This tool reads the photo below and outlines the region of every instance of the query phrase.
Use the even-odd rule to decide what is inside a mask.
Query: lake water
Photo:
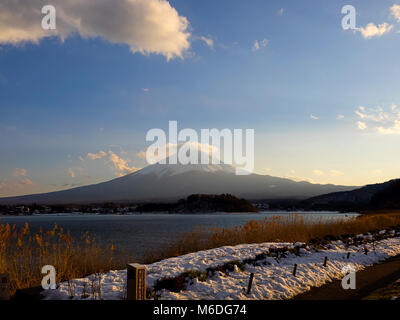
[[[285,217],[294,213],[282,212],[259,212],[261,213],[238,214],[217,213],[215,214],[143,214],[121,215],[54,215],[32,216],[4,216],[0,217],[0,223],[9,223],[13,225],[22,226],[28,222],[33,232],[39,231],[41,226],[44,230],[53,228],[55,222],[60,227],[70,231],[73,236],[78,236],[86,231],[99,237],[104,243],[109,244],[114,243],[117,248],[122,248],[128,251],[132,256],[140,258],[143,252],[172,240],[180,233],[192,231],[194,227],[198,226],[209,227],[231,227],[241,225],[250,220],[262,220],[267,217],[277,216],[281,216]],[[355,213],[314,212],[312,213],[298,213],[299,216],[304,216],[307,222],[311,223],[320,219],[348,219],[359,215]]]

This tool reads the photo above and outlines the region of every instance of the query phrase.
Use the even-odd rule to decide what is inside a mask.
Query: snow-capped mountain
[[[202,164],[189,164],[185,165],[177,164],[168,164],[168,165],[156,163],[156,164],[148,166],[138,171],[133,174],[142,175],[146,175],[153,174],[159,177],[164,176],[172,176],[181,174],[192,171],[199,172],[218,173],[222,173],[235,174],[235,167],[230,165],[224,164],[210,164],[206,165]]]
[[[77,203],[98,203],[114,201],[136,202],[149,201],[171,201],[186,197],[192,194],[216,194],[229,193],[239,197],[250,199],[269,199],[292,198],[303,199],[332,192],[345,191],[355,189],[355,187],[313,184],[306,182],[297,182],[287,179],[257,174],[243,175],[235,175],[235,167],[224,164],[212,164],[208,165],[196,164],[185,165],[179,164],[153,164],[131,174],[105,182],[56,192],[15,197],[1,198],[0,204],[29,204],[33,203],[44,204]]]

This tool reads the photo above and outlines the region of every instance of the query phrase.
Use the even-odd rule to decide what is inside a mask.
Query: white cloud
[[[259,42],[258,40],[255,40],[254,45],[253,43],[252,51],[257,51],[261,49],[266,47],[268,45],[269,41],[268,39],[264,38],[263,40]]]
[[[209,47],[212,49],[214,49],[214,42],[212,38],[208,38],[204,36],[201,36],[200,39],[201,40]]]
[[[278,15],[283,15],[285,11],[285,10],[286,9],[282,8],[278,11]]]
[[[149,92],[149,89],[147,88],[142,88],[141,90],[144,92]]]
[[[355,110],[356,115],[362,120],[357,122],[358,129],[364,130],[370,128],[380,134],[385,135],[391,135],[400,134],[400,111],[395,104],[392,104],[389,110],[385,110],[379,106],[375,108],[366,108],[362,106]]]
[[[336,119],[339,120],[341,120],[345,118],[345,116],[341,114],[339,114]]]
[[[56,6],[57,18],[57,30],[43,30],[41,26],[42,15],[40,10],[43,6],[48,4],[48,0],[13,0],[13,1],[0,1],[0,43],[7,43],[16,45],[26,42],[38,43],[42,38],[56,36],[63,40],[74,33],[77,33],[84,38],[100,37],[112,43],[124,44],[128,45],[133,53],[152,54],[164,55],[168,60],[178,57],[183,58],[184,53],[190,48],[189,39],[191,35],[188,20],[182,16],[165,0],[125,0],[111,1],[73,0],[53,0],[52,5]]]
[[[390,9],[391,14],[399,23],[400,21],[400,5],[396,4],[394,4]]]
[[[316,116],[312,114],[311,113],[310,118],[314,120],[319,120],[319,117]]]
[[[390,114],[386,112],[379,106],[376,108],[372,108],[368,110],[366,110],[366,108],[362,106],[360,106],[355,112],[361,119],[366,120],[378,122],[382,122],[389,119],[390,118]]]
[[[363,37],[367,39],[374,37],[380,37],[388,33],[393,29],[393,25],[391,25],[387,23],[386,22],[381,24],[377,25],[371,22],[365,27],[358,28],[358,31],[360,31]]]
[[[360,130],[364,130],[367,129],[367,126],[365,122],[359,121],[357,122],[357,126]]]

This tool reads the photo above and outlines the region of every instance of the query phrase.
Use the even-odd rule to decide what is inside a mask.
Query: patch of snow
[[[240,271],[237,267],[228,274],[216,271],[213,276],[202,282],[195,279],[188,284],[186,290],[177,293],[166,290],[158,292],[163,300],[180,299],[221,299],[225,300],[266,299],[270,300],[289,299],[296,295],[322,285],[335,279],[343,278],[342,268],[349,264],[357,271],[396,255],[400,254],[400,237],[395,237],[369,243],[359,246],[347,246],[341,241],[334,241],[325,249],[316,250],[312,247],[300,248],[300,256],[290,253],[276,261],[272,256],[259,261],[256,265],[246,264],[246,271]],[[147,285],[152,288],[157,280],[166,277],[175,277],[185,271],[192,270],[206,271],[206,268],[220,266],[227,262],[235,260],[241,261],[253,258],[274,248],[287,247],[291,248],[298,247],[301,243],[263,243],[261,244],[245,244],[234,246],[227,246],[188,254],[178,257],[171,258],[147,265]],[[125,288],[126,270],[120,270],[101,275],[102,299],[123,299]],[[68,283],[64,282],[59,285],[58,289],[44,292],[45,299],[69,299]],[[90,283],[91,277],[76,279],[72,281],[75,288],[75,299],[81,299],[84,283]],[[246,290],[251,272],[255,273],[251,293],[246,295]],[[298,265],[296,276],[292,276],[294,264]],[[323,267],[324,257],[328,258],[327,266]],[[365,254],[365,246],[368,250],[368,254]],[[349,252],[351,253],[350,258],[346,259]]]
[[[179,164],[161,164],[157,163],[157,164],[150,165],[134,173],[134,175],[146,175],[153,174],[159,177],[164,176],[172,176],[192,171],[198,171],[212,173],[217,173],[219,172],[231,174],[235,174],[235,167],[223,163],[219,164],[211,164],[207,165],[203,164],[189,164],[185,165]]]

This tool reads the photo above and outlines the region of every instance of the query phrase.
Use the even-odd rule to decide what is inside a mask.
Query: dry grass
[[[113,244],[107,247],[102,246],[99,240],[85,233],[79,239],[74,239],[69,233],[56,225],[52,230],[35,233],[31,233],[28,223],[20,229],[8,224],[0,224],[0,273],[9,273],[12,290],[39,286],[43,277],[40,269],[45,265],[53,265],[57,272],[57,282],[83,277],[92,274],[102,273],[114,269],[123,268],[130,257],[123,254],[116,255]],[[159,260],[192,252],[228,245],[234,245],[246,243],[259,243],[271,241],[290,242],[306,242],[316,238],[322,238],[327,235],[339,236],[345,234],[357,234],[379,229],[383,229],[400,224],[400,213],[392,214],[387,213],[375,215],[370,214],[349,220],[331,221],[319,221],[309,224],[303,217],[295,215],[267,218],[262,221],[249,221],[243,226],[231,228],[217,228],[211,229],[195,228],[192,232],[179,235],[175,241],[157,249],[147,253],[142,262],[149,263]]]
[[[31,233],[30,228],[28,224],[19,229],[8,224],[0,224],[0,273],[9,273],[12,294],[17,289],[39,286],[44,275],[41,274],[42,267],[46,265],[53,265],[57,273],[57,282],[85,276],[93,273],[104,272],[123,266],[120,256],[116,258],[114,246],[105,247],[101,245],[99,240],[85,233],[78,239],[74,239],[69,232],[62,229],[55,225],[53,229],[48,231],[41,230],[37,233]]]
[[[250,221],[243,225],[231,228],[216,228],[209,230],[202,228],[196,228],[191,232],[179,235],[175,241],[162,247],[147,253],[144,259],[144,263],[150,263],[167,258],[186,254],[192,252],[225,246],[230,246],[247,243],[278,242],[306,242],[316,238],[322,238],[328,235],[339,236],[345,234],[356,234],[363,233],[374,230],[387,228],[391,226],[396,226],[400,224],[400,213],[374,215],[371,214],[350,219],[334,220],[320,220],[313,223],[307,222],[302,216],[294,215],[267,218],[262,221]]]

